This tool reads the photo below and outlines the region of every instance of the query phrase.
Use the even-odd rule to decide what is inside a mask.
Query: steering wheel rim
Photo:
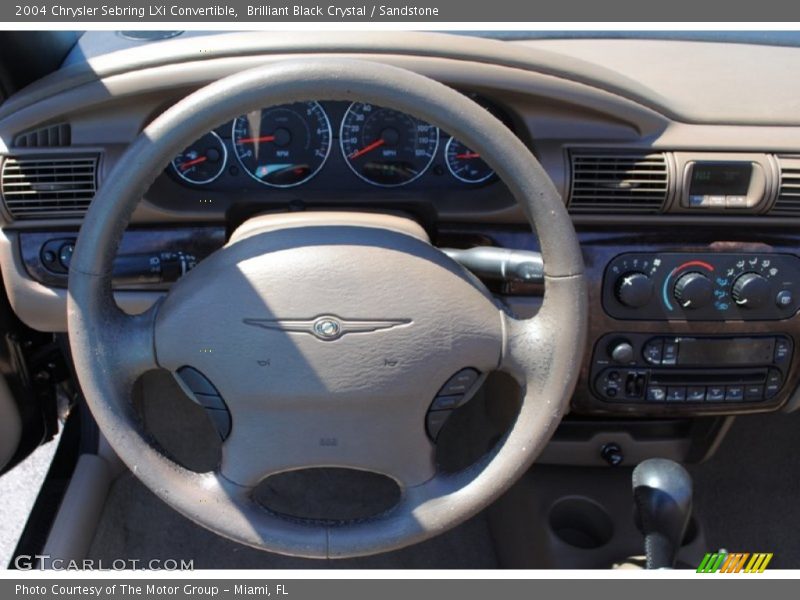
[[[308,59],[273,63],[230,76],[204,87],[177,103],[148,125],[126,152],[99,191],[83,222],[70,267],[68,313],[70,343],[78,378],[99,427],[121,459],[156,494],[186,516],[228,538],[264,550],[311,558],[354,557],[392,550],[432,537],[471,517],[495,499],[529,468],[559,423],[577,381],[587,332],[587,302],[581,253],[573,225],[551,180],[523,143],[499,121],[464,95],[424,76],[382,64],[350,59]],[[124,314],[112,299],[111,271],[122,234],[138,201],[174,155],[207,131],[246,112],[266,106],[319,99],[363,101],[409,113],[445,130],[482,155],[522,206],[540,241],[545,273],[545,298],[535,318],[521,320],[500,311],[503,342],[497,368],[511,374],[525,389],[519,415],[501,443],[465,471],[437,477],[404,489],[400,503],[388,512],[373,519],[336,526],[305,524],[283,518],[257,506],[250,495],[252,488],[235,483],[219,473],[194,473],[172,462],[150,444],[128,399],[135,379],[146,370],[160,366],[155,349],[155,330],[160,303],[137,317]]]

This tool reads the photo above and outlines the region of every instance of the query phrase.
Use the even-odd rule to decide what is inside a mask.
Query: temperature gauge
[[[172,166],[177,175],[187,182],[197,185],[202,185],[210,183],[217,179],[224,170],[227,160],[227,151],[221,138],[215,132],[209,132],[191,145],[172,160]]]

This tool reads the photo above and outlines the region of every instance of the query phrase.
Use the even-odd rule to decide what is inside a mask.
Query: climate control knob
[[[700,272],[693,271],[684,274],[678,278],[674,286],[673,293],[675,299],[682,308],[689,309],[697,309],[707,305],[712,300],[713,294],[713,285],[710,279]]]
[[[771,293],[771,287],[767,279],[757,273],[749,272],[741,275],[735,281],[732,290],[732,296],[736,304],[742,308],[751,309],[759,308],[766,305],[770,301]]]
[[[653,282],[648,276],[640,272],[628,272],[619,277],[615,286],[615,294],[618,301],[625,306],[632,308],[640,308],[646,306],[649,302],[653,293]]]

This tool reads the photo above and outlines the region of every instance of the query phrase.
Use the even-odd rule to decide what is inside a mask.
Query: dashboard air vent
[[[780,166],[780,185],[778,197],[773,207],[770,211],[770,215],[800,216],[800,157],[784,157],[782,156],[778,158]]]
[[[659,213],[666,201],[669,189],[669,171],[664,153],[637,154],[625,153],[608,153],[579,151],[571,153],[572,177],[568,209],[571,213],[580,214]]]
[[[36,129],[19,134],[14,137],[13,142],[13,147],[34,147],[38,148],[55,147],[63,147],[71,145],[71,126],[67,123],[63,123]]]
[[[0,191],[7,210],[15,218],[65,218],[81,216],[85,213],[96,191],[97,156],[75,156],[54,155],[46,157],[19,157],[9,156],[3,161],[0,173]]]

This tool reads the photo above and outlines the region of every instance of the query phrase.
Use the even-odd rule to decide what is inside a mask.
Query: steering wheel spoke
[[[582,276],[545,277],[545,297],[540,309],[532,318],[522,319],[506,314],[504,326],[505,332],[504,349],[500,369],[512,375],[524,388],[524,398],[522,411],[529,410],[543,402],[547,405],[552,405],[553,385],[562,384],[579,371],[585,349],[585,323],[564,319],[564,311],[574,314],[586,314],[587,296]],[[574,340],[575,344],[570,346],[565,345],[564,339]]]
[[[99,368],[113,369],[113,377],[116,383],[122,387],[129,386],[142,374],[158,366],[154,350],[154,326],[158,305],[153,306],[143,313],[131,315],[118,308],[109,290],[93,298],[93,302],[79,303],[71,301],[69,305],[69,320],[76,325],[70,331],[71,341],[79,342],[93,349],[94,358]],[[93,319],[97,319],[102,323],[101,327],[88,326]]]

